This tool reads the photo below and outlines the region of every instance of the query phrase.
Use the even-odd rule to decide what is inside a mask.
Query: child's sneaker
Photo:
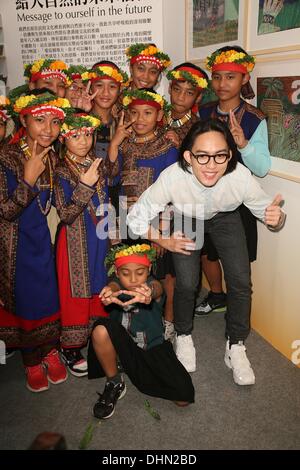
[[[203,316],[207,315],[211,312],[215,311],[216,312],[225,312],[226,310],[227,305],[226,298],[226,294],[224,293],[217,293],[209,292],[208,294],[200,304],[195,309],[195,316]]]
[[[73,349],[63,349],[61,353],[62,354],[62,358],[71,374],[77,377],[87,376],[88,372],[88,365],[86,360],[83,356],[80,350],[80,349],[75,348]]]
[[[46,367],[48,379],[52,384],[58,384],[63,382],[67,379],[68,375],[66,368],[60,358],[59,353],[56,349],[53,349],[44,357],[42,362]]]
[[[25,368],[27,378],[26,385],[26,386],[30,391],[35,392],[41,392],[49,389],[49,384],[45,368],[42,364],[39,364],[35,366],[29,366]]]
[[[112,382],[106,382],[105,388],[103,393],[101,394],[97,392],[99,396],[98,400],[94,406],[93,410],[93,414],[96,418],[101,419],[108,419],[113,415],[115,410],[116,402],[123,397],[126,393],[126,386],[125,382],[123,382],[116,384]]]
[[[167,320],[164,320],[164,339],[167,340],[171,341],[172,344],[175,338],[175,334],[174,323]]]

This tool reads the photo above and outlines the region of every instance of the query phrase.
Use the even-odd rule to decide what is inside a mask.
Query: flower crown
[[[83,79],[82,77],[84,73],[86,73],[88,70],[85,66],[81,65],[71,65],[66,71],[66,73],[70,81],[73,81],[77,79]]]
[[[40,111],[43,112],[49,112],[56,109],[56,110],[60,111],[60,115],[63,120],[65,114],[64,110],[71,107],[69,101],[63,98],[57,98],[50,93],[46,92],[38,96],[34,95],[27,95],[17,98],[13,105],[13,109],[14,113],[19,114],[28,114],[33,113],[35,114]]]
[[[170,71],[166,74],[166,78],[171,81],[176,80],[183,80],[189,82],[192,86],[203,89],[207,88],[208,84],[208,82],[205,78],[195,74],[189,71],[181,69],[177,69],[177,70]]]
[[[156,257],[156,250],[148,244],[137,244],[132,246],[124,245],[119,245],[115,247],[110,249],[105,259],[104,263],[108,270],[108,276],[110,276],[115,272],[116,268],[115,264],[118,264],[118,259],[120,263],[121,258],[127,258],[129,262],[138,262],[140,257],[141,264],[144,264],[145,256],[148,261],[149,265],[155,263]],[[131,261],[134,259],[136,261]]]
[[[10,100],[6,97],[2,95],[0,97],[0,120],[1,118],[3,122],[6,122],[10,117],[10,116],[7,109],[8,108],[10,104]]]
[[[243,73],[251,72],[255,65],[255,59],[254,57],[243,52],[239,52],[233,49],[228,51],[222,51],[218,50],[214,52],[211,56],[207,57],[206,62],[206,68],[211,71],[223,70],[230,69],[234,70],[239,71]],[[233,67],[230,66],[232,63]]]
[[[150,44],[136,43],[127,48],[125,52],[131,64],[138,62],[152,62],[156,64],[160,70],[164,70],[171,65],[170,57],[155,46]]]
[[[39,59],[30,64],[25,64],[24,67],[25,70],[24,75],[29,81],[35,81],[46,76],[56,76],[60,78],[69,85],[70,80],[67,74],[69,66],[62,61],[51,59]]]
[[[67,115],[63,124],[60,132],[62,136],[66,138],[74,134],[77,134],[79,129],[81,130],[81,133],[92,132],[101,125],[101,121],[96,117],[92,115],[84,113],[78,114],[67,114]]]
[[[171,109],[171,105],[166,101],[165,97],[157,93],[152,93],[152,92],[140,89],[133,90],[124,90],[123,107],[128,108],[135,100],[139,104],[146,104],[153,105],[158,108],[160,107],[165,112],[169,112]]]
[[[121,70],[108,65],[102,65],[104,66],[99,66],[88,71],[84,73],[83,72],[82,78],[84,81],[91,80],[96,80],[100,78],[108,77],[112,79],[118,83],[124,85],[122,86],[127,86],[129,82],[129,79],[127,73]]]

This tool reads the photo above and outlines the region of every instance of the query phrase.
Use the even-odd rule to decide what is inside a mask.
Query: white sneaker
[[[175,341],[174,348],[176,355],[178,359],[183,365],[188,372],[196,372],[196,355],[192,337],[191,335],[177,335]]]
[[[167,320],[164,320],[164,329],[165,327],[164,334],[164,339],[167,340],[171,341],[172,344],[175,338],[175,334],[174,323]]]
[[[229,350],[229,340],[227,340],[224,360],[226,365],[233,371],[233,378],[235,383],[239,385],[253,385],[255,382],[255,376],[253,370],[249,361],[246,354],[246,348],[241,340],[238,344],[233,344]]]

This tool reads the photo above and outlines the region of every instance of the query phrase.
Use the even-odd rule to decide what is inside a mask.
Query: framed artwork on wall
[[[293,181],[300,182],[300,54],[299,59],[292,61],[286,61],[282,60],[277,62],[258,63],[251,75],[251,83],[256,94],[256,105],[263,111],[267,118],[270,151],[272,158],[271,174]]]
[[[195,62],[202,61],[209,55],[217,49],[226,45],[233,45],[237,44],[244,48],[246,37],[246,18],[247,0],[186,0],[186,60]]]
[[[248,52],[256,54],[262,54],[295,50],[300,49],[300,0],[252,0],[248,2],[248,9],[247,48]]]

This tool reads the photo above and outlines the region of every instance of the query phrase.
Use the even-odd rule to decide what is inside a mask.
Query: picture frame
[[[294,5],[297,9],[298,15],[295,21],[299,23],[300,0],[291,0],[285,4],[285,0],[282,0],[281,7],[276,9],[276,4],[275,0],[248,0],[248,7],[247,11],[248,21],[246,47],[248,53],[255,55],[268,54],[300,50],[300,27],[280,30],[280,14],[283,16],[286,10],[283,9],[289,8]],[[289,17],[286,13],[284,29],[288,26]],[[269,9],[265,8],[268,4]],[[269,43],[270,47],[266,47]],[[266,20],[264,23],[264,16]]]
[[[251,84],[255,93],[256,97],[253,101],[253,104],[260,107],[267,117],[269,136],[269,142],[272,164],[269,174],[292,181],[300,183],[300,91],[300,52],[299,55],[294,54],[293,59],[284,59],[279,57],[277,62],[273,61],[265,62],[258,62],[255,68],[251,74]],[[285,153],[279,156],[272,155],[272,149],[277,149],[276,152],[281,154],[281,147]],[[290,76],[292,80],[283,80]],[[291,106],[287,105],[287,98],[290,102]]]
[[[199,32],[194,29],[194,15],[197,13],[201,14],[199,4],[197,9],[197,0],[185,0],[186,17],[186,39],[185,43],[186,53],[186,60],[195,63],[200,63],[204,61],[206,57],[212,53],[217,49],[227,45],[233,45],[237,44],[244,48],[247,37],[247,22],[248,0],[215,0],[219,7],[218,12],[213,16],[212,9],[208,9],[206,21],[213,26],[204,29]],[[236,29],[236,36],[231,40],[220,41],[216,40],[212,43],[211,42],[217,35],[222,36],[221,26],[222,22],[222,11],[225,19],[227,11],[232,12],[236,5],[238,5],[237,26],[229,27],[225,27],[225,22],[223,23],[225,30],[223,35],[228,36],[235,35]],[[199,47],[196,42],[206,41],[209,43]],[[203,6],[206,2],[201,2]],[[213,2],[207,2],[209,5]],[[199,39],[199,33],[201,36]]]

